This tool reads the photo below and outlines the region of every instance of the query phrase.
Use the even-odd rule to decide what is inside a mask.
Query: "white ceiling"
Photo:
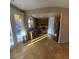
[[[15,6],[21,9],[26,10],[30,10],[39,8],[50,7],[61,7],[68,8],[69,6],[69,0],[13,0],[15,1],[11,0],[10,3]]]

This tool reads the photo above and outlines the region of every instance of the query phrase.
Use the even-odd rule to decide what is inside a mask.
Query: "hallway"
[[[68,46],[69,44],[68,43],[57,44],[57,42],[54,41],[53,39],[55,39],[55,38],[49,38],[48,35],[46,36],[45,37],[44,36],[42,37],[43,39],[40,38],[38,41],[35,40],[35,41],[32,41],[36,43],[31,44],[32,42],[28,43],[32,45],[20,45],[20,47],[15,48],[11,51],[11,59],[68,59],[69,58],[69,53],[68,53],[69,52],[68,50],[69,50],[69,46]],[[43,38],[44,37],[44,38]]]

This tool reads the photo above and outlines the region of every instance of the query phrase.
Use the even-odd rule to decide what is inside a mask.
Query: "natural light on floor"
[[[27,46],[33,45],[35,43],[40,42],[38,41],[42,40],[48,36],[46,33],[45,35],[43,35],[37,38],[32,40],[30,44],[26,45]]]

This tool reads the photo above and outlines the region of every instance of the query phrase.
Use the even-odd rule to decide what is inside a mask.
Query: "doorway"
[[[29,30],[28,28],[30,39],[31,37],[31,40],[36,38],[45,34],[49,34],[47,35],[53,37],[56,39],[54,39],[57,43],[59,39],[60,25],[60,15],[56,15],[52,16],[48,17],[50,16],[45,16],[47,17],[40,15],[43,17],[32,17],[34,16],[28,17],[31,19],[28,19],[28,26]]]

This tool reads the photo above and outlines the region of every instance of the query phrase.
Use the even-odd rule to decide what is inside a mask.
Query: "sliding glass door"
[[[14,14],[15,22],[16,34],[18,43],[19,42],[23,42],[23,40],[26,40],[26,32],[24,26],[23,20],[23,16],[16,14]]]

